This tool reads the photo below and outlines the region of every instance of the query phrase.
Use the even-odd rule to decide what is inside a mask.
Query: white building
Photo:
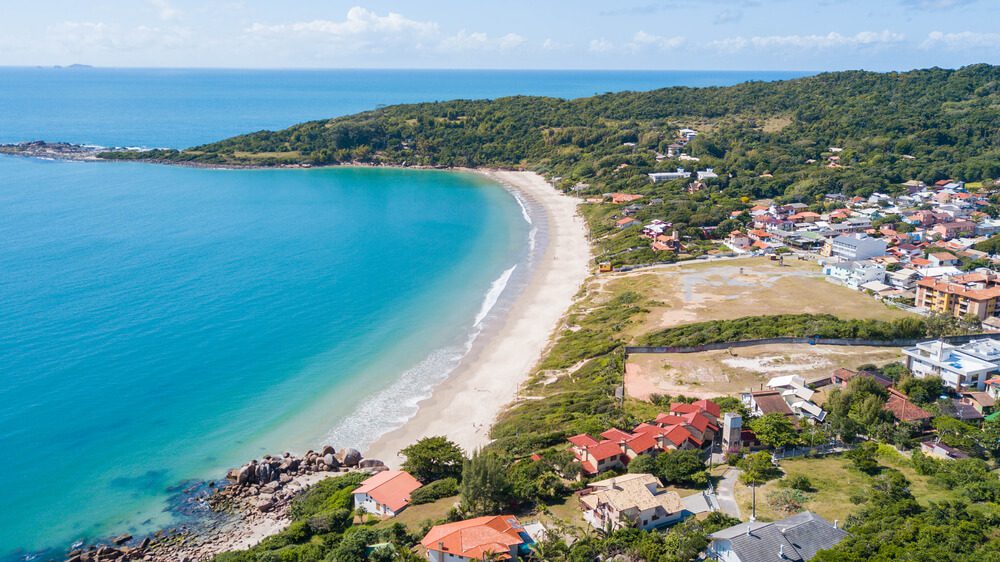
[[[687,178],[691,176],[691,172],[686,172],[684,168],[677,168],[675,172],[659,172],[649,173],[648,176],[653,183],[657,183],[671,180]]]
[[[844,235],[838,236],[832,240],[831,255],[842,259],[846,261],[855,261],[868,259],[873,257],[885,255],[886,249],[886,242],[882,239],[872,238],[862,234]]]
[[[698,180],[702,180],[718,178],[718,175],[715,173],[713,168],[707,168],[704,170],[697,171],[697,176]]]
[[[626,528],[632,527],[644,530],[650,530],[679,522],[683,517],[684,508],[678,493],[670,491],[660,492],[661,483],[656,477],[648,474],[627,474],[625,475],[590,483],[589,488],[581,494],[580,501],[584,511],[584,519],[598,530]]]
[[[966,390],[984,390],[986,381],[990,374],[1000,372],[1000,343],[991,339],[981,339],[959,346],[954,345],[938,340],[919,343],[913,347],[903,349],[907,368],[918,378],[937,376],[941,378],[945,384],[959,391]]]
[[[801,418],[811,419],[821,422],[826,418],[826,412],[811,400],[816,393],[807,386],[804,378],[798,375],[785,375],[770,379],[766,386],[773,390],[779,391],[781,397],[795,415]]]
[[[383,517],[393,517],[409,505],[410,495],[413,491],[421,487],[421,483],[407,472],[390,470],[381,472],[364,481],[353,493],[355,509],[361,508],[369,513]]]
[[[824,265],[823,271],[825,275],[840,282],[846,286],[855,289],[867,283],[875,281],[882,283],[885,279],[886,271],[885,267],[871,261],[851,261],[842,263],[828,264]]]

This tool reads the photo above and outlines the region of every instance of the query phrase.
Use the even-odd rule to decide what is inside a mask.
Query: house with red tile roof
[[[917,424],[922,425],[926,424],[933,416],[925,410],[916,405],[904,394],[894,388],[888,388],[889,397],[883,409],[889,412],[895,417],[897,421]]]
[[[421,541],[421,545],[426,549],[428,560],[432,562],[451,562],[484,560],[488,559],[516,561],[527,557],[534,542],[514,515],[508,515],[480,517],[468,520],[434,526]]]
[[[390,470],[378,473],[364,481],[353,493],[355,509],[361,508],[369,513],[384,517],[393,517],[408,506],[411,493],[421,487],[421,483],[405,471]]]
[[[607,470],[624,468],[630,462],[640,455],[657,453],[672,450],[696,449],[711,443],[718,433],[721,408],[713,402],[706,400],[699,400],[690,404],[678,403],[671,404],[671,413],[661,413],[652,422],[639,424],[631,433],[612,427],[601,434],[602,440],[583,434],[570,437],[571,450],[581,464],[584,473],[590,475],[598,474]]]

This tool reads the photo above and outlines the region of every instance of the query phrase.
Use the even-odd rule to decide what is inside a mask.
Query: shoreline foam
[[[380,459],[393,467],[401,462],[398,451],[423,437],[443,434],[470,452],[489,443],[489,430],[505,406],[515,400],[519,388],[547,349],[553,334],[572,302],[589,271],[590,248],[583,219],[577,212],[578,201],[557,191],[536,173],[489,170],[475,170],[511,190],[539,208],[545,215],[547,230],[544,252],[537,256],[526,285],[514,301],[497,332],[483,341],[481,348],[466,355],[452,373],[435,387],[430,396],[419,403],[417,412],[399,428],[380,436],[366,451],[366,456]]]

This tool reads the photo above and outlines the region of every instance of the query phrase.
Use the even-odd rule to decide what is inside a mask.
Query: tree
[[[845,456],[851,460],[854,467],[863,472],[869,474],[874,474],[881,468],[877,460],[878,444],[871,441],[865,441],[853,450],[847,452]]]
[[[677,450],[663,453],[657,456],[658,476],[666,483],[703,485],[707,483],[707,475],[705,471],[705,464],[701,457],[701,452],[694,450]]]
[[[977,431],[975,427],[969,424],[947,416],[937,416],[932,421],[932,425],[937,431],[941,441],[947,445],[961,449],[968,452],[974,452],[976,445],[976,435]]]
[[[992,419],[985,421],[977,437],[978,444],[988,454],[996,460],[1000,460],[1000,417],[995,417]]]
[[[944,393],[944,386],[941,378],[934,376],[919,378],[910,376],[901,378],[898,384],[901,391],[906,394],[914,402],[922,404],[928,404],[937,400],[940,395]]]
[[[853,401],[848,415],[854,421],[867,430],[869,434],[878,422],[883,419],[886,414],[883,408],[885,400],[874,394],[865,394],[858,399]]]
[[[762,444],[770,448],[779,448],[794,445],[798,443],[799,439],[795,429],[791,421],[784,415],[777,413],[770,413],[750,421],[748,425]]]
[[[490,450],[477,450],[464,464],[460,489],[462,511],[469,516],[479,516],[500,513],[513,503],[514,497],[513,487],[509,479],[507,463],[496,453]]]
[[[461,448],[456,444],[442,436],[424,438],[405,448],[399,453],[407,458],[402,465],[402,469],[408,472],[421,482],[428,483],[445,478],[461,478],[465,456]]]
[[[650,474],[657,475],[658,477],[659,467],[656,456],[645,454],[637,457],[628,463],[628,472],[635,474]]]
[[[774,464],[770,454],[764,451],[761,451],[747,455],[739,461],[738,466],[741,470],[740,481],[747,485],[761,485],[779,476],[780,472]]]

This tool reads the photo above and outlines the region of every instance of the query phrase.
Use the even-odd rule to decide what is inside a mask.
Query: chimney
[[[444,551],[446,550],[443,541],[439,541],[438,544],[438,549],[443,552]]]
[[[783,560],[787,558],[786,557],[784,551],[784,545],[779,545],[779,558]]]
[[[752,528],[750,523],[749,525],[748,523],[746,535],[748,537],[752,536],[751,531]]]
[[[622,453],[626,453],[626,441],[624,440],[620,440],[619,442],[619,446],[622,452]]]

